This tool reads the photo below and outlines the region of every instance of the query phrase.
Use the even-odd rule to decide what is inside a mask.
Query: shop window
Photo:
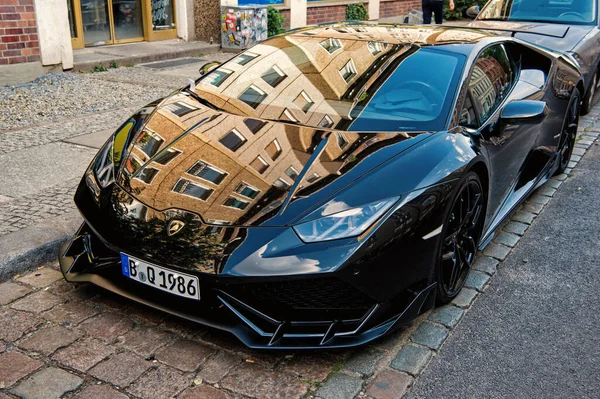
[[[343,48],[343,46],[340,40],[336,38],[330,38],[321,42],[320,41],[320,45],[331,54]]]
[[[146,130],[138,139],[136,145],[143,152],[150,157],[156,154],[161,146],[165,141],[159,136]]]
[[[319,123],[318,126],[321,127],[330,128],[332,127],[334,123],[332,119],[327,115],[325,115]]]
[[[299,174],[297,170],[292,166],[291,166],[286,169],[285,174],[289,177],[294,181],[296,180]]]
[[[171,160],[178,156],[181,152],[177,150],[171,149],[166,149],[168,150],[164,151],[158,155],[153,159],[153,161],[163,165],[167,165]]]
[[[244,123],[249,130],[254,134],[258,133],[267,123],[256,119],[254,119],[248,118],[244,120]]]
[[[278,141],[276,139],[269,143],[265,149],[270,158],[274,161],[279,157],[282,152],[282,149]]]
[[[219,87],[233,72],[233,71],[221,68],[218,69],[208,74],[204,81],[216,87]]]
[[[342,77],[346,83],[348,83],[357,75],[357,71],[355,66],[352,60],[350,59],[339,72]]]
[[[235,208],[240,210],[244,210],[249,204],[249,202],[243,201],[234,197],[228,197],[223,204],[224,206],[229,207]]]
[[[263,91],[257,87],[252,85],[244,91],[239,97],[240,100],[247,104],[251,107],[255,109],[262,103],[267,96],[267,94]]]
[[[218,141],[226,147],[232,151],[235,151],[241,147],[246,141],[245,137],[241,133],[235,129],[233,129]]]
[[[269,166],[269,165],[261,156],[257,156],[250,164],[251,167],[261,174],[265,172]]]
[[[335,135],[337,140],[337,144],[339,148],[343,150],[343,149],[347,147],[349,143],[346,138],[344,134],[340,132],[335,132]]]
[[[198,199],[199,199],[204,201],[208,199],[214,190],[208,188],[192,182],[186,179],[180,178],[175,185],[172,190],[172,191]]]
[[[191,167],[187,172],[187,173],[195,176],[218,185],[224,180],[227,175],[228,174],[202,161],[199,161]]]
[[[234,62],[240,65],[245,65],[259,56],[260,55],[249,52],[244,52],[234,59]]]
[[[314,104],[314,102],[310,97],[305,91],[301,91],[294,101],[294,104],[300,108],[305,114]]]
[[[281,189],[286,190],[290,188],[291,186],[291,184],[281,178],[278,178],[273,184],[273,186]]]
[[[274,65],[264,74],[260,77],[272,87],[277,87],[287,76],[278,66]]]
[[[147,184],[150,184],[153,180],[156,175],[159,171],[157,169],[149,167],[145,167],[142,171],[136,178]]]
[[[235,192],[241,195],[251,199],[255,199],[261,191],[245,183],[240,183],[235,190]]]

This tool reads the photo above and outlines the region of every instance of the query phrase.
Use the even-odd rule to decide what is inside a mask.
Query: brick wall
[[[318,7],[314,6],[311,7],[309,2],[307,10],[307,24],[310,25],[328,22],[333,22],[344,21],[346,18],[346,5],[342,5],[322,6]],[[389,1],[380,1],[380,18],[397,16],[402,15],[406,15],[410,9],[421,10],[421,0],[393,0]],[[289,9],[282,9],[280,11],[285,20],[284,24],[284,28],[289,29],[290,13]],[[365,7],[368,8],[368,3],[364,3]]]
[[[33,0],[0,0],[0,65],[7,64],[14,64],[26,62],[39,61],[39,46]]]

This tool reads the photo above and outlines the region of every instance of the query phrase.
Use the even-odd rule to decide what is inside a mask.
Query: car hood
[[[335,194],[367,177],[369,173],[432,134],[421,132],[352,132],[231,114],[208,106],[186,91],[178,92],[162,101],[145,120],[127,146],[116,179],[119,186],[138,201],[158,212],[183,211],[198,215],[205,224],[237,226],[286,226],[302,218],[334,198]],[[365,193],[365,204],[370,196]]]
[[[468,24],[469,27],[494,30],[499,30],[527,42],[560,51],[571,51],[593,27],[584,25],[570,25],[546,23],[519,22],[511,21],[494,21],[476,20]]]

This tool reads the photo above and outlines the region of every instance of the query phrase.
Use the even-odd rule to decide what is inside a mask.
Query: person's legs
[[[423,0],[422,2],[423,20],[423,24],[429,24],[431,23],[432,11],[431,4],[432,6],[432,1],[430,0]]]
[[[442,1],[437,0],[435,1],[430,3],[430,6],[433,10],[434,15],[435,13],[435,23],[438,24],[442,24],[443,18],[443,6],[444,2]],[[430,15],[431,13],[431,8],[430,10]]]

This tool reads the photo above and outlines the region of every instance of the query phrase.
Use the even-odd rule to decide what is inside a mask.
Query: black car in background
[[[477,250],[490,241],[496,228],[533,190],[567,165],[574,145],[583,81],[574,59],[518,40],[473,29],[362,24],[342,24],[303,28],[265,41],[206,72],[194,84],[143,108],[120,127],[94,158],[76,191],[75,203],[86,220],[73,238],[60,249],[60,267],[67,281],[92,283],[149,306],[232,333],[252,348],[331,348],[361,345],[399,327],[434,305],[451,301],[461,291]]]
[[[600,37],[598,0],[490,0],[481,10],[476,6],[470,8],[467,13],[477,18],[468,25],[472,27],[506,31],[519,39],[555,50],[571,54],[577,61],[581,69],[584,79],[584,88],[582,102],[581,113],[585,115],[591,110],[599,81],[600,49]]]

